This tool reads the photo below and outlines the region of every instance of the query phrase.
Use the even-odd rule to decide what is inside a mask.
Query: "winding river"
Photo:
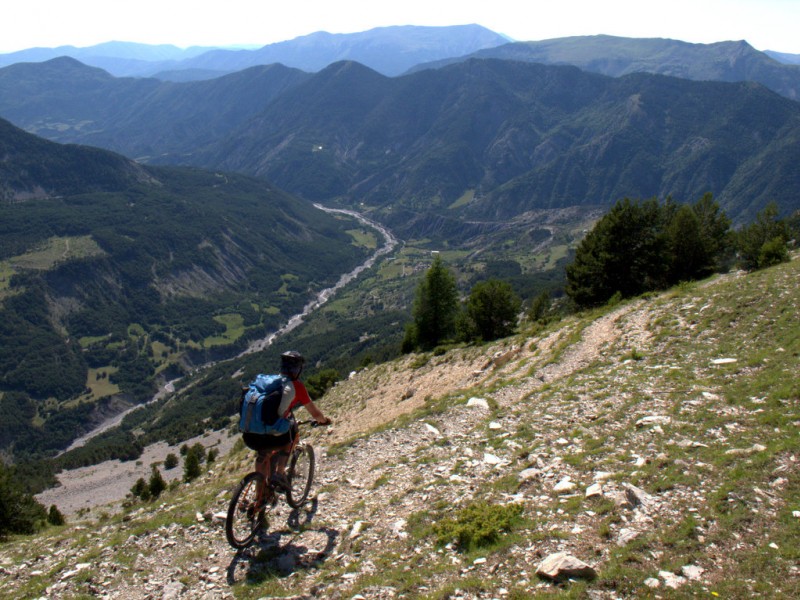
[[[365,225],[377,230],[384,237],[384,244],[377,249],[366,261],[348,273],[342,275],[336,284],[319,292],[316,297],[305,306],[302,312],[291,317],[286,324],[265,338],[254,342],[239,356],[262,350],[269,346],[279,337],[291,331],[301,324],[305,318],[324,304],[340,289],[356,278],[365,270],[371,267],[379,257],[392,251],[397,246],[398,241],[392,233],[384,226],[367,218],[358,212],[349,210],[328,208],[318,204],[313,204],[316,208],[332,214],[343,214],[355,218]]]
[[[398,245],[398,240],[387,228],[357,212],[352,210],[328,208],[318,204],[313,205],[318,209],[333,214],[347,215],[356,219],[363,224],[378,231],[384,238],[383,244],[366,260],[351,271],[342,275],[335,285],[319,292],[314,299],[307,303],[301,312],[292,316],[281,328],[265,337],[250,344],[238,357],[262,350],[270,346],[275,340],[296,328],[312,313],[328,301],[336,292],[359,276],[364,271],[374,265],[378,258],[391,252]],[[87,441],[105,431],[119,424],[125,416],[131,412],[158,400],[174,390],[174,380],[165,384],[149,402],[131,407],[124,411],[104,421],[94,429],[74,441],[64,452],[84,445]]]

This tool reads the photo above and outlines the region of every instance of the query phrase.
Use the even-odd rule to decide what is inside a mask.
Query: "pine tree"
[[[444,264],[441,258],[437,255],[417,289],[413,312],[414,325],[413,330],[415,336],[414,345],[426,349],[431,349],[444,341],[453,337],[456,330],[456,316],[458,312],[458,292],[455,277]]]
[[[732,236],[730,226],[730,220],[710,193],[706,193],[703,197],[694,204],[692,208],[699,221],[701,237],[705,252],[709,262],[706,272],[701,275],[705,276],[721,268],[723,262],[732,252]]]
[[[193,480],[201,474],[201,458],[193,446],[186,454],[184,461],[184,481],[188,482]]]
[[[787,222],[778,218],[778,208],[775,203],[771,203],[757,215],[756,221],[739,231],[737,237],[737,249],[739,253],[740,263],[744,269],[753,270],[762,268],[788,260],[789,256],[786,246],[790,236],[790,232]]]
[[[566,293],[580,306],[590,306],[602,304],[618,292],[625,299],[663,286],[668,263],[666,252],[666,237],[664,233],[664,213],[655,199],[634,202],[626,198],[620,201],[605,215],[604,215],[582,241],[577,250],[574,262],[567,267],[567,280]]]
[[[495,279],[491,279],[475,285],[471,291],[466,304],[466,316],[469,322],[474,325],[477,336],[484,341],[489,341],[508,336],[512,334],[516,326],[517,318],[521,308],[521,302],[509,283]]]
[[[533,300],[528,310],[528,317],[531,321],[539,323],[545,323],[552,304],[550,293],[547,291],[543,291]]]
[[[166,489],[167,485],[158,468],[154,465],[153,465],[148,487],[152,498],[158,498],[162,492]]]
[[[687,205],[682,205],[676,212],[668,225],[667,232],[668,244],[670,253],[669,258],[670,265],[669,278],[670,283],[677,283],[683,281],[690,281],[700,277],[708,270],[712,262],[711,257],[707,255],[706,248],[703,242],[700,220],[692,208]]]

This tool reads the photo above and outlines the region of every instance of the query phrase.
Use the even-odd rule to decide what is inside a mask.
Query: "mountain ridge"
[[[0,112],[24,127],[56,139],[105,147],[156,164],[178,164],[240,172],[266,178],[292,193],[313,201],[353,206],[362,202],[393,227],[404,228],[420,219],[393,216],[410,212],[448,224],[454,236],[467,220],[509,218],[528,210],[586,204],[609,205],[623,197],[675,197],[685,202],[711,191],[736,223],[748,220],[773,199],[787,213],[797,209],[797,177],[790,165],[796,158],[800,104],[748,82],[699,82],[656,74],[634,73],[615,78],[562,66],[494,59],[475,59],[391,79],[355,62],[338,62],[313,75],[279,66],[259,67],[211,81],[179,84],[129,79],[102,79],[92,93],[67,78],[47,92],[48,77],[36,77],[39,65],[25,65],[25,78],[17,75],[20,69],[0,69]],[[45,90],[20,98],[17,82],[22,78],[32,91]],[[402,237],[415,237],[414,230],[397,229]],[[96,82],[97,71],[86,71],[89,82]],[[767,164],[778,165],[776,174],[764,169]]]
[[[340,182],[338,187],[320,189],[324,194],[350,196],[382,210],[390,197],[393,207],[476,218],[505,218],[531,208],[552,208],[576,203],[609,204],[624,196],[693,197],[711,190],[735,220],[750,214],[767,199],[741,198],[726,185],[746,156],[772,154],[786,135],[784,150],[793,151],[799,105],[744,83],[701,83],[649,74],[631,74],[618,79],[582,72],[574,67],[473,59],[435,72],[425,71],[390,80],[366,74],[362,81],[341,85],[336,94],[309,96],[315,82],[339,72],[335,64],[274,103],[268,117],[252,121],[241,137],[234,133],[216,148],[210,147],[192,159],[204,166],[217,165],[262,176],[299,195],[324,202],[312,174],[320,171]],[[472,189],[477,199],[455,212],[445,208]],[[732,132],[766,126],[772,133],[732,136]],[[773,197],[789,211],[798,208],[788,196],[783,200]],[[754,115],[736,108],[740,105],[760,106]],[[368,89],[356,102],[349,90]],[[341,109],[349,114],[347,125],[338,121]],[[760,115],[764,103],[774,104],[774,109]],[[318,152],[308,152],[314,143],[322,149]],[[727,169],[709,168],[715,162]]]
[[[411,72],[428,68],[437,68],[472,58],[497,58],[547,64],[571,64],[585,70],[615,77],[637,72],[647,72],[695,80],[738,81],[755,81],[793,100],[800,100],[800,68],[793,64],[782,64],[766,53],[757,51],[744,40],[699,44],[661,38],[632,38],[604,35],[557,38],[535,42],[515,42],[483,50],[461,57],[455,57],[424,65],[417,65]]]
[[[78,59],[89,65],[103,68],[117,76],[152,77],[167,79],[188,79],[193,71],[198,79],[212,78],[259,65],[277,63],[307,71],[318,71],[331,63],[346,59],[357,60],[387,75],[399,74],[415,64],[448,56],[466,54],[478,49],[506,42],[508,38],[475,24],[436,27],[411,25],[382,27],[349,34],[336,34],[320,31],[289,40],[268,44],[258,49],[193,47],[181,49],[171,45],[150,45],[125,42],[111,42],[86,48],[64,46],[54,49],[38,48],[0,55],[0,67],[20,62],[47,60],[65,55]]]

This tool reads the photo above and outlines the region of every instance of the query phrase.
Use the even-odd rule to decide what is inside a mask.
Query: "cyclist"
[[[278,435],[243,433],[243,441],[248,447],[258,452],[255,462],[255,470],[279,488],[288,489],[288,483],[285,472],[290,450],[298,432],[297,424],[293,422],[287,433]],[[280,374],[289,379],[284,386],[278,412],[279,416],[291,419],[293,409],[298,406],[304,406],[319,425],[326,425],[332,422],[316,406],[310,398],[304,385],[299,379],[305,363],[304,357],[296,351],[287,351],[281,355]]]

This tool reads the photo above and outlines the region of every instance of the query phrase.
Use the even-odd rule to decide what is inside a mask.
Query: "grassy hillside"
[[[238,598],[283,597],[445,598],[614,597],[798,597],[800,515],[800,390],[798,386],[800,259],[791,262],[753,274],[734,273],[582,315],[490,345],[408,357],[366,369],[334,388],[319,404],[338,423],[331,432],[313,434],[320,461],[314,502],[302,511],[279,510],[267,533],[246,551],[235,555],[227,546],[217,513],[225,509],[230,488],[251,466],[251,453],[237,448],[196,483],[174,486],[157,503],[129,505],[117,515],[112,507],[99,507],[70,516],[70,524],[34,538],[18,538],[0,547],[0,579],[9,598],[91,595],[103,590],[141,599],[154,592],[230,594]],[[544,558],[560,550],[585,562],[596,574],[555,583],[536,573]],[[141,464],[142,477],[150,473],[150,465]]]

